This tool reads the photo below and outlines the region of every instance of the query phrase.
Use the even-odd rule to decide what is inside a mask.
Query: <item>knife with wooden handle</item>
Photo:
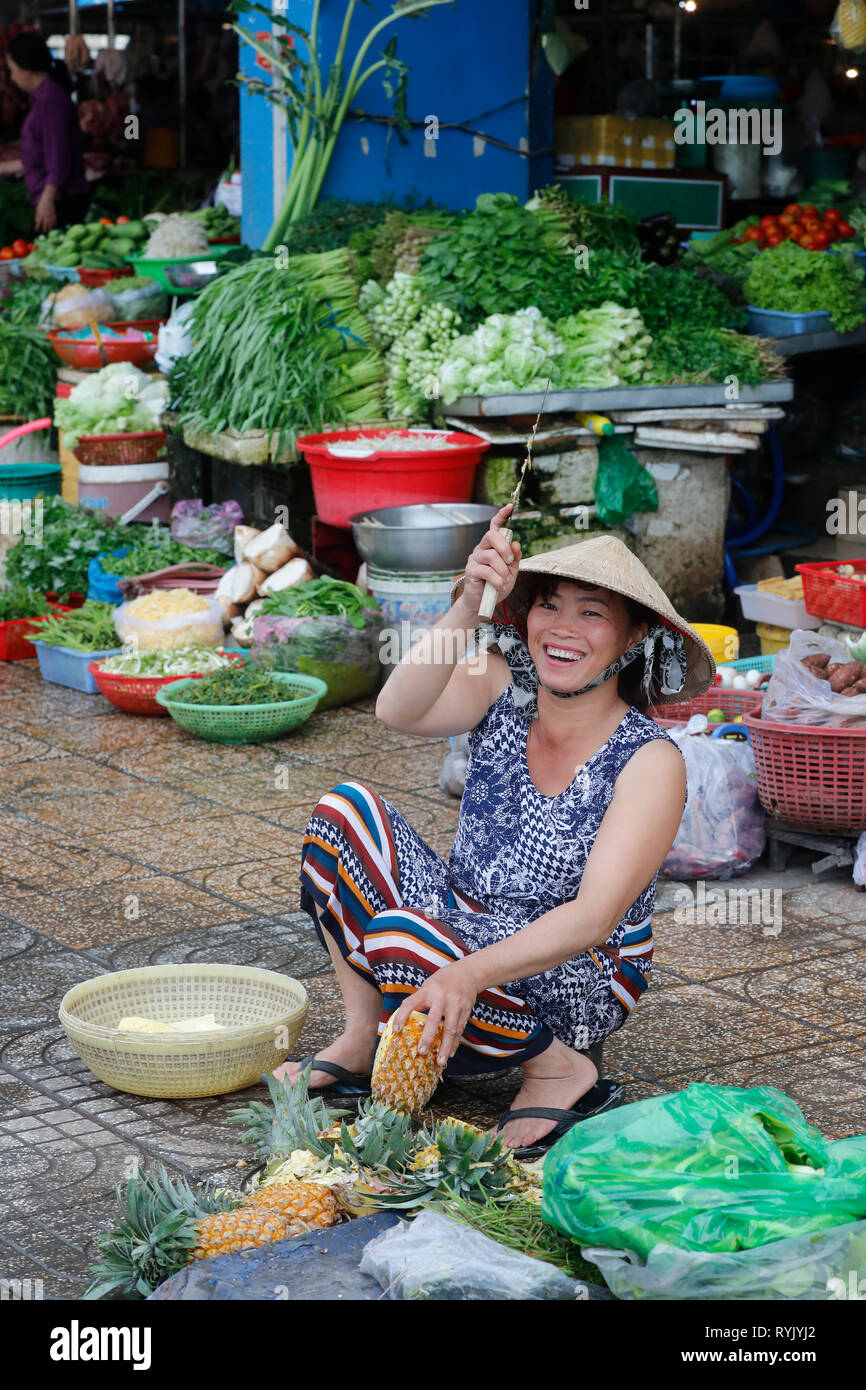
[[[550,388],[552,378],[548,377],[541,405],[528,441],[526,455],[516,484],[510,499],[514,506],[508,522],[513,523],[515,517],[526,472],[531,466],[532,448]],[[490,581],[486,581],[479,606],[478,615],[480,619],[488,621],[492,618],[498,599],[499,589]],[[513,524],[502,528],[502,534],[509,543],[513,540]]]

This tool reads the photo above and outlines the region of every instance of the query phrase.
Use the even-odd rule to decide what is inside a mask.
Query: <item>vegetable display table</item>
[[[818,351],[854,347],[866,344],[866,324],[842,334],[831,329],[818,332],[793,335],[769,340],[776,351],[786,357]]]
[[[639,386],[548,392],[545,414],[553,414],[572,411],[589,411],[603,413],[607,410],[724,405],[729,403],[725,386],[721,383],[704,385]],[[450,415],[471,417],[537,415],[543,404],[543,392],[529,392],[497,395],[462,397],[448,407]],[[788,401],[794,397],[794,383],[789,380],[765,382],[755,387],[741,387],[737,399],[738,404]],[[857,334],[846,334],[845,339],[853,339]],[[796,340],[800,342],[810,335],[803,335]]]

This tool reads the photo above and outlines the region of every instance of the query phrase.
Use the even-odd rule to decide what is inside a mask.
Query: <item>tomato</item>
[[[781,231],[771,231],[767,239],[767,245],[770,247],[774,247],[779,245],[786,239],[784,235]]]
[[[740,237],[732,238],[731,244],[743,244],[745,239],[746,238]]]
[[[823,221],[826,223],[837,223],[843,220],[840,212],[835,208],[830,208],[823,213]]]
[[[837,231],[839,238],[846,239],[855,235],[855,230],[849,222],[842,220],[837,225]]]
[[[748,241],[764,241],[764,235],[760,227],[761,226],[750,226],[745,232],[743,240]]]
[[[14,258],[14,253],[11,246],[4,246],[0,251],[0,260],[8,260]]]
[[[26,256],[28,253],[28,244],[25,240],[18,238],[12,244],[12,249],[16,258],[20,258]]]
[[[822,250],[829,246],[832,239],[829,232],[825,229],[822,229],[813,234],[814,249],[818,250]]]
[[[796,242],[800,242],[806,233],[801,223],[797,222],[794,222],[788,231],[789,239]]]
[[[787,205],[784,210],[784,213],[793,216],[795,219],[799,219],[802,211],[801,206],[795,202]]]
[[[108,226],[113,225],[111,219],[106,217],[100,217],[98,222],[102,225]]]
[[[119,225],[128,223],[130,220],[126,215],[121,215],[116,218],[116,224]]]
[[[809,251],[815,250],[815,243],[814,236],[810,233],[806,232],[802,237],[799,244],[802,249]]]
[[[766,215],[760,219],[759,226],[768,231],[777,229],[778,225],[778,219],[773,215]]]
[[[815,217],[808,217],[804,219],[802,224],[807,231],[811,233],[814,233],[822,229],[822,225],[819,219]]]
[[[814,218],[818,216],[816,206],[810,203],[802,205],[802,211],[804,218]]]
[[[780,227],[789,228],[795,223],[796,219],[792,214],[784,213],[778,217],[778,223]]]

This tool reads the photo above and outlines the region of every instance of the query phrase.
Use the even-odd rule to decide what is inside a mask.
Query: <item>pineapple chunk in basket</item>
[[[120,1030],[146,1033],[177,1032],[192,1032],[216,1029],[222,1029],[224,1025],[217,1023],[213,1013],[203,1015],[171,1023],[155,1020],[133,1015],[122,1018],[116,1027]]]

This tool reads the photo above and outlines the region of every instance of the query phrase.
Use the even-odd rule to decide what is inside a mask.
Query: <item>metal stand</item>
[[[802,847],[822,853],[822,857],[814,861],[811,866],[812,874],[819,875],[831,869],[849,867],[854,861],[856,839],[841,835],[814,833],[781,820],[773,820],[768,817],[766,827],[769,849],[769,866],[772,871],[779,872],[785,869],[792,850],[796,846]]]

